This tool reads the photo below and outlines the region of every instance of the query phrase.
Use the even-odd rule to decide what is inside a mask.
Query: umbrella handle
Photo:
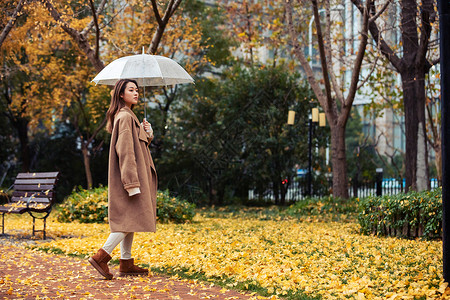
[[[144,117],[146,120],[147,116],[146,109],[146,105],[145,90],[145,86],[144,84],[143,90],[144,106]]]

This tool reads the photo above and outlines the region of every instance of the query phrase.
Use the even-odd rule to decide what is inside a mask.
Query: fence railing
[[[348,189],[350,197],[357,197],[361,198],[378,195],[393,195],[401,193],[405,191],[405,183],[404,179],[400,180],[393,178],[384,178],[380,181],[372,181],[356,182],[350,179]],[[299,178],[295,181],[288,185],[285,195],[285,201],[298,201],[310,196],[317,197],[326,196],[330,194],[332,184],[331,180],[320,182],[313,182],[311,194],[309,192],[308,183],[306,178]],[[267,189],[259,193],[254,190],[248,190],[248,196],[249,200],[256,200],[269,202],[271,201],[275,201],[276,198],[281,199],[281,193],[275,198],[274,191],[270,185]],[[441,182],[434,178],[430,180],[431,189],[441,186]]]

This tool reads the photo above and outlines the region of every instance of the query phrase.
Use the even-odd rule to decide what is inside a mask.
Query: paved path
[[[191,280],[184,280],[174,279],[158,275],[154,275],[147,277],[116,277],[112,280],[104,280],[90,265],[86,260],[59,255],[49,254],[20,247],[0,243],[0,299],[131,299],[262,299],[254,295],[228,290],[202,282]],[[112,274],[118,274],[118,266],[112,266]]]

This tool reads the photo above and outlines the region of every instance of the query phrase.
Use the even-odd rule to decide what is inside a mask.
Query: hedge
[[[388,195],[379,197],[373,196],[362,199],[359,203],[359,211],[358,220],[363,234],[370,234],[386,236],[394,236],[411,238],[420,237],[428,239],[442,238],[442,189],[438,188],[430,191],[417,192],[413,191],[406,194]]]

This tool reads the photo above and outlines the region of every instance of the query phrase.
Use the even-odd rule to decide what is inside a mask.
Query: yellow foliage
[[[31,130],[38,130],[38,125],[44,125],[51,133],[55,122],[67,118],[67,108],[82,110],[90,114],[87,119],[90,123],[76,125],[94,128],[103,120],[109,103],[109,88],[96,86],[89,84],[96,72],[86,55],[60,25],[65,24],[78,31],[83,31],[92,19],[89,2],[80,0],[68,1],[55,0],[51,3],[61,15],[62,22],[56,22],[40,1],[27,3],[22,12],[26,17],[17,22],[2,45],[5,55],[0,56],[0,65],[7,66],[8,73],[2,72],[2,77],[7,76],[12,86],[10,109],[16,116],[30,118],[29,126]],[[151,5],[138,0],[127,3],[122,3],[117,7],[107,6],[105,11],[98,16],[101,28],[100,59],[106,64],[121,56],[141,53],[143,45],[148,50],[157,25]],[[157,54],[171,57],[178,55],[184,57],[187,71],[193,74],[207,62],[204,52],[209,47],[201,44],[202,34],[199,20],[188,18],[179,7],[172,17],[165,31]],[[95,48],[95,29],[87,30],[85,37],[93,51]],[[115,15],[111,20],[105,21],[106,14]],[[159,11],[164,12],[163,3]]]
[[[181,225],[171,224],[159,224],[156,233],[138,233],[134,240],[133,253],[138,263],[148,264],[152,267],[164,267],[189,270],[193,272],[202,272],[208,277],[220,278],[224,274],[235,282],[256,282],[279,296],[290,292],[300,290],[312,295],[320,295],[326,299],[335,298],[383,299],[395,295],[399,298],[423,297],[438,299],[446,289],[440,269],[442,264],[441,242],[435,241],[407,240],[392,238],[383,238],[358,235],[358,225],[354,223],[311,223],[292,220],[262,220],[245,218],[206,218],[197,214],[194,223]],[[64,253],[88,256],[93,255],[103,244],[109,233],[108,225],[67,223],[61,224],[50,218],[47,228],[48,235],[55,239],[47,243],[36,240],[36,247],[55,248],[61,249]],[[8,228],[18,228],[15,230],[29,230],[31,223],[30,218],[15,215],[7,217]],[[111,256],[119,258],[119,248]]]
[[[7,74],[14,83],[11,95],[12,102],[10,106],[11,111],[17,116],[30,118],[30,126],[33,130],[39,125],[44,125],[51,131],[53,122],[61,118],[63,113],[63,109],[78,97],[80,86],[84,86],[90,73],[89,68],[77,48],[72,45],[68,36],[54,21],[44,6],[37,2],[31,2],[24,6],[24,12],[27,16],[26,22],[16,24],[2,46],[6,54],[0,57],[0,64],[12,66],[11,72]],[[72,66],[76,64],[77,68],[69,68],[69,59]],[[67,53],[72,50],[75,55],[71,57]]]

